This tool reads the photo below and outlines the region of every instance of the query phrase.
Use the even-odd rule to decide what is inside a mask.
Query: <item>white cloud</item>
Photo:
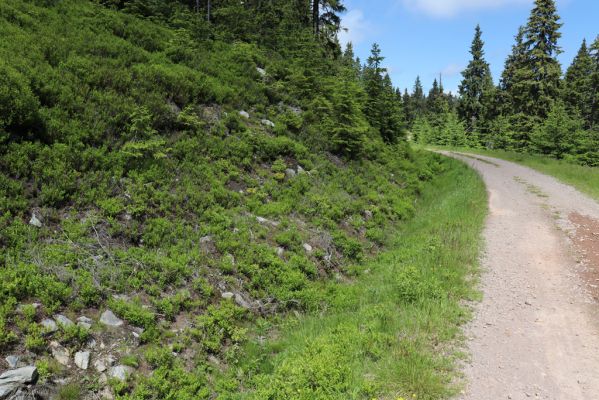
[[[421,12],[434,17],[441,18],[449,18],[455,16],[461,12],[465,11],[487,9],[498,8],[513,5],[530,4],[533,0],[401,0],[406,7],[414,11]]]
[[[347,43],[351,42],[355,45],[364,41],[372,32],[372,26],[369,21],[365,17],[363,11],[356,9],[352,9],[342,16],[342,24],[341,22],[342,29],[338,36],[340,43],[344,48]]]

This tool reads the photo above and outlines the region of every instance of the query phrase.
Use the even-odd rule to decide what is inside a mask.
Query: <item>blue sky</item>
[[[460,73],[470,60],[469,50],[475,26],[478,22],[482,28],[487,60],[490,64],[496,84],[502,70],[505,59],[509,53],[519,26],[526,22],[534,0],[344,0],[348,11],[343,17],[342,25],[349,30],[341,34],[342,43],[351,41],[354,45],[356,53],[364,62],[368,56],[372,42],[380,43],[386,64],[395,86],[411,90],[416,76],[420,75],[426,90],[431,86],[433,79],[443,73],[444,88],[456,92],[461,78]],[[558,12],[562,19],[562,37],[559,43],[563,51],[559,58],[564,72],[578,50],[584,37],[591,43],[599,32],[599,0],[557,0]]]

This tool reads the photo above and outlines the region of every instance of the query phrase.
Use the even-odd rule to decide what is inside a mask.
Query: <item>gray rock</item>
[[[285,170],[285,174],[287,178],[292,178],[296,176],[296,171],[290,168]]]
[[[275,227],[276,227],[280,224],[278,222],[267,219],[263,217],[257,216],[256,219],[260,224],[266,224],[271,225]]]
[[[122,365],[118,365],[109,369],[108,373],[108,377],[116,379],[120,381],[125,381],[134,371],[135,370],[131,367]]]
[[[266,76],[266,72],[263,68],[257,67],[256,66],[256,71],[263,77],[265,77]]]
[[[39,376],[36,366],[27,366],[20,368],[6,371],[0,375],[0,387],[4,387],[15,384],[35,384]]]
[[[70,327],[74,326],[74,322],[67,317],[63,315],[59,314],[55,315],[54,314],[54,318],[57,323],[61,326],[67,328],[65,327]]]
[[[111,356],[107,356],[100,359],[95,360],[93,364],[94,368],[100,373],[106,371],[109,367],[113,365],[115,361],[113,357]]]
[[[57,361],[58,362],[63,365],[68,366],[70,362],[70,353],[66,348],[62,346],[57,342],[50,342],[51,352],[53,356]]]
[[[5,358],[5,359],[10,369],[12,369],[16,368],[20,359],[18,356],[10,355],[6,357]]]
[[[279,257],[283,256],[283,255],[285,251],[283,247],[277,247],[276,252],[276,253]]]
[[[45,332],[50,333],[52,333],[58,330],[58,326],[54,320],[48,318],[41,321],[41,324],[45,331]]]
[[[81,351],[76,353],[75,354],[74,359],[75,365],[81,369],[86,370],[88,369],[90,357],[90,352],[86,351]]]
[[[373,217],[373,212],[369,210],[365,210],[364,213],[364,217],[368,220],[372,219]]]
[[[273,128],[275,127],[275,123],[267,119],[262,119],[261,122],[264,125]]]
[[[307,172],[302,168],[302,167],[298,165],[297,168],[297,173],[299,174],[303,174]]]
[[[241,111],[239,111],[239,115],[247,119],[251,118],[250,117],[249,113],[243,110]]]
[[[311,253],[313,251],[313,247],[309,244],[308,243],[304,243],[303,246],[304,250],[308,253]]]
[[[235,294],[231,292],[225,292],[221,294],[221,297],[224,299],[231,299],[236,296],[235,295]]]
[[[15,397],[11,397],[20,385],[13,383],[12,384],[8,384],[4,385],[0,384],[0,400],[2,400],[10,398],[14,398]]]
[[[119,327],[123,325],[124,324],[123,320],[119,319],[111,310],[107,310],[102,313],[102,314],[100,318],[100,322],[105,325],[113,327]]]
[[[41,228],[43,225],[41,221],[34,212],[29,222],[29,224],[38,228]]]
[[[251,304],[247,301],[238,293],[237,292],[234,296],[235,302],[237,305],[245,309],[249,309],[252,308]]]
[[[83,316],[77,318],[77,325],[87,330],[88,330],[91,328],[93,321],[93,320],[87,317]]]

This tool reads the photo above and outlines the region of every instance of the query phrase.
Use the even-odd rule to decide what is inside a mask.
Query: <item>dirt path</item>
[[[490,194],[490,211],[485,230],[486,247],[481,284],[484,296],[482,303],[476,306],[475,318],[466,331],[471,358],[464,367],[467,383],[460,400],[535,399],[576,400],[599,400],[599,305],[595,300],[599,283],[599,204],[555,179],[516,164],[487,157],[445,153],[463,160],[481,173]]]

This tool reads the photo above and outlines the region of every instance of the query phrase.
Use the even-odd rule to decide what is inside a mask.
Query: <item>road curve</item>
[[[480,286],[483,293],[483,302],[474,306],[474,319],[465,332],[470,357],[464,365],[465,386],[459,400],[539,399],[566,400],[599,400],[599,305],[597,301],[599,282],[599,204],[572,188],[534,170],[506,161],[471,154],[442,152],[465,162],[478,171],[485,181],[489,195],[490,211],[484,232],[485,243]]]

